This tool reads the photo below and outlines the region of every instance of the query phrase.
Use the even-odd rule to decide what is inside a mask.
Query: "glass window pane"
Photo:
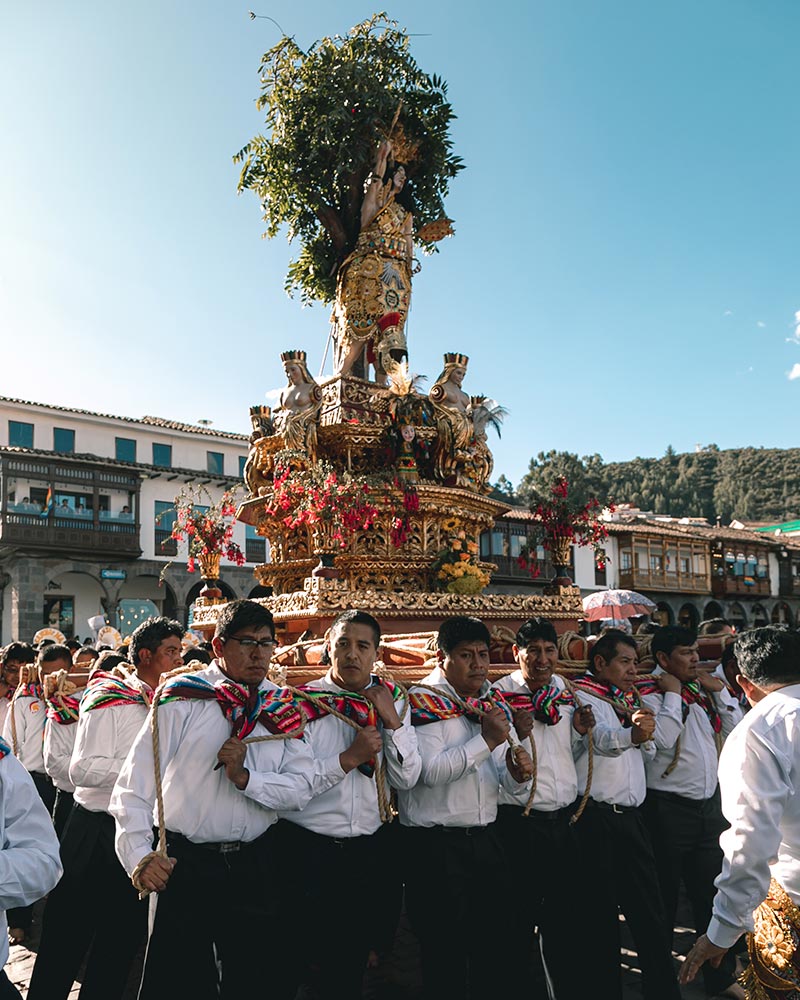
[[[130,439],[117,437],[115,440],[115,456],[118,461],[136,462],[136,447],[137,443],[135,439]]]
[[[172,463],[172,445],[167,445],[153,443],[153,465],[161,467],[171,467]]]
[[[207,454],[207,471],[214,475],[224,475],[224,457],[223,453],[208,451]]]
[[[239,456],[239,476],[243,478],[245,465],[247,460],[246,456]]]
[[[53,445],[54,451],[64,454],[72,454],[75,450],[75,434],[74,430],[61,428],[54,428],[53,433]]]
[[[32,423],[19,422],[9,420],[9,444],[11,447],[32,448],[34,437],[34,427]]]

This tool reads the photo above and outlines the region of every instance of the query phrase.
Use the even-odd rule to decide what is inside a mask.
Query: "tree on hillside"
[[[605,503],[608,498],[604,474],[603,460],[599,454],[580,457],[573,453],[553,450],[546,453],[541,452],[530,462],[529,469],[520,484],[517,492],[522,502],[529,504],[534,500],[536,494],[547,495],[557,480],[562,476],[567,479],[570,485],[570,495],[578,505],[582,505],[592,496]]]
[[[285,226],[289,241],[299,240],[300,254],[290,263],[285,285],[288,293],[299,290],[303,301],[330,301],[335,294],[337,270],[357,242],[365,181],[374,163],[379,142],[391,136],[396,160],[405,163],[412,184],[415,228],[442,219],[449,182],[462,168],[462,160],[453,154],[449,128],[455,113],[446,98],[446,82],[421,71],[410,54],[408,35],[384,14],[376,14],[341,36],[320,39],[305,53],[292,38],[284,37],[263,56],[259,70],[261,93],[256,106],[266,112],[266,134],[254,136],[233,159],[242,164],[237,190],[252,190],[260,200],[267,237],[273,237]],[[416,241],[426,252],[435,248],[418,231]]]

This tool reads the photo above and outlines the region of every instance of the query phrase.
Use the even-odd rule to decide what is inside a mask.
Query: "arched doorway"
[[[703,614],[703,620],[710,620],[716,618],[725,618],[725,615],[721,606],[717,601],[710,601],[705,606]]]
[[[747,616],[743,606],[736,601],[730,605],[728,610],[727,619],[735,628],[738,633],[748,627]]]
[[[752,610],[752,619],[753,627],[763,627],[771,623],[767,612],[763,605],[759,604],[754,604]]]
[[[678,615],[678,621],[681,626],[695,630],[699,624],[699,613],[697,609],[693,604],[686,603],[681,606]]]
[[[142,601],[147,600],[153,603],[158,610],[158,614],[171,618],[175,617],[177,602],[175,594],[170,584],[165,581],[160,583],[158,577],[154,575],[139,575],[130,577],[121,585],[118,595],[119,601]]]
[[[794,617],[790,608],[785,602],[779,602],[773,608],[771,616],[771,620],[773,624],[782,624],[793,625],[794,621]]]
[[[652,614],[653,621],[662,626],[670,625],[674,623],[674,615],[672,609],[667,603],[662,601],[657,603],[656,609]]]
[[[191,629],[193,622],[193,606],[205,584],[204,580],[199,580],[189,591],[186,598],[186,626]],[[237,599],[237,595],[230,586],[222,579],[215,581],[216,585],[222,592],[223,599],[227,601],[232,601]]]
[[[89,573],[72,571],[53,575],[48,581],[43,598],[43,616],[42,625],[56,628],[64,634],[66,638],[83,637],[92,641],[92,635],[88,625],[88,618],[104,614],[103,600],[107,595],[100,581]]]

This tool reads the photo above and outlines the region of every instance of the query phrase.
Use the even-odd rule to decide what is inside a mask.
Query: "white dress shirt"
[[[158,706],[158,721],[165,827],[196,843],[251,842],[260,836],[277,820],[277,810],[303,807],[312,795],[313,760],[304,737],[248,744],[244,765],[251,772],[245,790],[239,790],[226,776],[224,768],[215,770],[218,750],[231,735],[231,724],[215,700],[181,699]],[[156,797],[152,735],[149,723],[139,732],[117,780],[108,810],[116,820],[116,853],[129,874],[151,849]],[[215,662],[196,674],[215,684],[228,679]],[[258,722],[250,737],[270,735]],[[266,679],[259,686],[269,691],[276,687]]]
[[[717,773],[718,762],[717,745],[712,725],[704,709],[699,704],[691,704],[685,724],[680,714],[681,725],[671,742],[662,743],[657,740],[657,753],[647,764],[647,786],[652,789],[671,792],[692,800],[704,800],[713,797],[718,784]],[[707,692],[721,718],[723,738],[727,736],[742,718],[742,711],[736,700],[725,688],[719,692]],[[645,705],[660,713],[668,698],[675,699],[681,705],[679,694],[655,694],[643,696]],[[676,740],[680,735],[680,753],[677,765],[667,777],[662,776],[674,758]],[[659,666],[652,671],[654,676],[664,672]]]
[[[460,715],[454,718],[418,726],[416,730],[422,762],[421,779],[416,786],[398,793],[400,820],[403,825],[426,827],[440,826],[461,827],[486,826],[496,819],[500,785],[513,793],[519,789],[527,799],[531,786],[530,781],[518,785],[506,767],[507,742],[502,743],[491,752],[482,734],[480,724]],[[444,695],[455,694],[442,669],[438,667],[421,682],[441,688]],[[489,687],[487,683],[481,693],[481,698],[488,693]]]
[[[773,691],[751,709],[727,740],[720,755],[719,768],[722,810],[731,827],[721,835],[720,842],[724,855],[722,870],[715,883],[717,890],[707,936],[719,947],[731,947],[743,932],[753,930],[753,911],[766,899],[770,878],[774,877],[796,904],[800,906],[800,796],[797,792],[800,769],[800,683]]]
[[[75,785],[70,781],[69,774],[70,763],[75,743],[78,723],[74,721],[67,723],[59,723],[47,718],[45,728],[43,750],[43,759],[45,771],[59,790],[72,793]],[[84,693],[82,689],[74,693],[73,697],[79,697]]]
[[[2,734],[10,705],[11,698],[3,697],[0,700],[0,734]]]
[[[537,763],[537,784],[532,806],[534,811],[551,812],[571,804],[576,800],[578,787],[575,760],[585,746],[585,736],[578,733],[573,727],[574,706],[561,703],[558,707],[561,720],[553,726],[534,719],[531,737],[534,743]],[[493,690],[532,694],[524,679],[521,670],[517,670],[492,684]],[[530,789],[515,783],[511,790],[501,785],[498,804],[526,806]],[[555,674],[551,678],[549,684],[561,691],[566,687],[563,678]]]
[[[8,960],[9,948],[7,937],[5,910],[30,905],[54,888],[62,873],[58,843],[51,819],[24,767],[11,753],[0,759],[0,969]]]
[[[13,750],[12,723],[12,709],[16,723],[17,745],[17,757],[29,773],[34,771],[45,773],[43,757],[43,739],[46,716],[46,705],[42,699],[26,695],[17,698],[8,712],[3,727],[3,739]]]
[[[592,736],[594,747],[593,774],[590,795],[593,800],[628,807],[641,806],[646,794],[645,760],[655,754],[655,743],[650,741],[637,745],[632,742],[632,727],[625,727],[611,705],[595,697],[587,691],[580,691],[581,701],[592,708],[596,723]],[[586,789],[588,769],[588,749],[579,756],[576,764],[579,792],[582,796]]]
[[[74,787],[74,801],[90,812],[108,812],[111,793],[122,766],[135,738],[147,720],[148,710],[145,704],[117,705],[85,710],[82,702],[75,737],[75,743],[69,767],[69,779]],[[127,682],[140,688],[149,700],[153,693],[147,684],[134,675],[130,675]]]
[[[374,834],[381,826],[375,778],[366,776],[356,768],[344,774],[338,756],[352,744],[356,731],[351,726],[331,715],[309,723],[305,731],[314,760],[314,797],[301,811],[281,812],[282,817],[316,833],[335,838],[346,838]],[[383,750],[377,754],[376,767],[386,757],[387,784],[399,790],[411,788],[418,781],[422,765],[417,743],[417,734],[411,725],[410,712],[406,712],[399,729],[392,730],[379,726],[383,742]],[[333,681],[329,670],[325,677],[312,682],[308,686],[316,690],[347,693]],[[404,700],[400,699],[394,703],[399,716],[403,717]]]

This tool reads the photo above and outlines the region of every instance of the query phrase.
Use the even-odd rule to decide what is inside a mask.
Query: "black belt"
[[[715,791],[709,799],[695,799],[684,796],[674,792],[658,789],[654,789],[648,788],[647,795],[664,799],[668,801],[674,801],[679,802],[693,808],[699,809],[717,797],[717,791]]]
[[[597,808],[603,811],[611,812],[618,814],[634,813],[640,810],[640,806],[624,806],[614,803],[596,800],[590,797],[587,801],[587,807]]]
[[[268,831],[252,841],[206,842],[196,842],[178,833],[167,831],[166,835],[169,846],[174,845],[187,846],[218,854],[236,853],[250,848],[258,844]]]
[[[476,837],[484,835],[490,831],[491,827],[487,826],[456,827],[442,826],[436,826],[429,828],[440,832],[445,835],[455,837]]]
[[[554,822],[569,817],[573,814],[581,799],[579,799],[574,802],[566,806],[551,811],[533,809],[525,816],[523,806],[508,804],[503,804],[498,807],[498,815],[502,811],[507,810],[511,810],[516,814],[520,815],[522,819],[527,820],[533,818],[547,822]]]

